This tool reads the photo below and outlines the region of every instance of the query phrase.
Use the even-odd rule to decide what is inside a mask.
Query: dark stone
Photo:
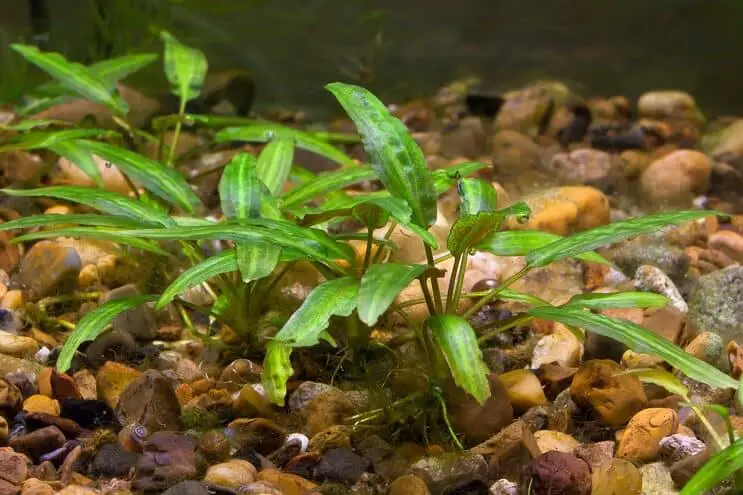
[[[179,430],[183,429],[180,404],[169,379],[159,371],[153,370],[148,370],[140,377],[131,383],[122,393],[116,408],[116,416],[122,424],[140,423],[150,432],[165,430]]]
[[[154,312],[148,305],[141,305],[125,311],[119,314],[112,322],[112,329],[129,334],[138,340],[151,340],[155,338],[157,334],[157,324]],[[109,291],[103,298],[103,302],[132,296],[141,294],[133,284],[128,284]]]
[[[315,468],[313,477],[319,481],[325,481],[341,483],[348,485],[352,485],[357,482],[363,473],[372,471],[372,465],[371,461],[355,453],[351,449],[345,448],[330,449],[324,454]]]
[[[111,408],[103,400],[73,399],[65,399],[60,401],[61,410],[60,416],[64,418],[68,418],[74,421],[83,428],[87,429],[108,428],[112,428],[118,430],[121,426]]]
[[[92,366],[96,367],[100,367],[107,361],[114,361],[126,363],[131,362],[137,351],[137,344],[133,336],[125,331],[114,329],[101,335],[92,342],[86,349],[86,357]]]
[[[138,458],[133,485],[134,490],[149,491],[163,490],[176,482],[196,478],[198,473],[196,465],[195,440],[189,436],[174,432],[166,431],[158,431],[150,436],[143,446],[143,454]]]
[[[163,492],[162,495],[210,495],[212,492],[202,483],[198,481],[188,480],[177,483]]]
[[[551,451],[540,455],[531,462],[526,476],[521,486],[531,486],[531,495],[587,495],[591,494],[592,482],[590,468],[586,462],[571,454],[555,451]]]
[[[488,467],[487,463],[482,455],[465,452],[457,452],[425,457],[412,464],[407,473],[414,475],[424,481],[432,495],[441,495],[453,493],[468,493],[468,490],[475,490],[471,493],[479,493],[483,486],[487,489],[488,473]]]
[[[103,445],[97,453],[91,465],[91,470],[94,476],[113,477],[123,477],[129,474],[130,469],[134,467],[138,459],[139,454],[125,450],[117,443]]]
[[[26,427],[30,432],[47,426],[57,426],[67,438],[75,438],[81,434],[82,430],[76,422],[70,419],[45,413],[35,412],[30,413],[26,413],[25,418]]]
[[[11,417],[21,410],[23,399],[21,391],[14,385],[7,380],[0,379],[0,414],[4,417],[9,418]]]
[[[49,426],[30,433],[15,436],[10,439],[10,446],[18,452],[24,453],[36,460],[40,459],[43,455],[58,449],[64,445],[66,441],[64,434],[55,426]]]
[[[15,371],[17,372],[6,374],[5,380],[16,387],[21,393],[24,399],[29,397],[37,393],[37,388],[34,381],[29,375],[21,371]]]
[[[708,448],[699,453],[675,462],[670,467],[670,471],[671,477],[677,487],[682,488],[707,461],[714,453],[714,448]]]

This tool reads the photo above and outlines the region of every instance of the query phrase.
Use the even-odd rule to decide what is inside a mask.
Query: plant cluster
[[[68,159],[95,180],[99,187],[56,186],[2,191],[13,196],[54,198],[75,203],[88,212],[65,215],[34,215],[1,224],[0,231],[44,227],[13,239],[20,242],[63,236],[109,240],[162,257],[182,256],[191,264],[159,294],[137,296],[109,301],[82,317],[66,340],[55,365],[60,372],[68,370],[79,345],[100,335],[118,314],[141,304],[153,303],[158,310],[172,304],[203,311],[237,331],[247,348],[264,356],[263,384],[271,400],[282,405],[293,369],[291,355],[295,349],[312,347],[323,341],[359,352],[373,345],[372,331],[393,312],[406,320],[410,338],[426,353],[431,387],[421,393],[436,397],[446,417],[446,385],[454,383],[482,404],[491,393],[480,345],[498,333],[538,318],[562,323],[582,340],[588,331],[610,337],[638,352],[655,354],[687,377],[712,386],[740,389],[737,381],[637,324],[596,313],[606,308],[661,307],[668,302],[664,296],[640,291],[578,295],[559,307],[511,287],[531,270],[571,257],[595,263],[607,263],[594,249],[664,227],[715,214],[709,211],[685,211],[630,219],[565,237],[529,230],[502,230],[507,218],[528,219],[529,209],[523,202],[498,209],[495,190],[488,181],[468,177],[484,165],[471,162],[432,172],[408,130],[373,94],[358,86],[332,82],[327,87],[356,125],[370,164],[359,164],[328,141],[332,136],[307,133],[265,121],[186,114],[186,103],[197,97],[207,71],[207,61],[200,51],[183,45],[168,33],[163,33],[165,72],[180,103],[180,113],[156,120],[152,134],[127,123],[127,106],[114,89],[117,81],[155,60],[155,55],[132,55],[84,67],[28,45],[14,45],[14,49],[56,80],[43,86],[46,96],[38,104],[50,105],[73,96],[87,98],[111,109],[121,129],[59,128],[60,122],[24,120],[4,127],[15,135],[0,146],[0,151],[45,149]],[[214,139],[218,144],[237,141],[267,143],[258,155],[240,152],[225,166],[218,185],[222,219],[205,218],[203,206],[178,167],[174,151],[183,125],[217,129]],[[312,265],[324,279],[267,341],[257,334],[257,323],[265,312],[268,293],[298,261]],[[505,256],[525,256],[526,267],[497,286],[481,293],[465,293],[462,283],[471,253],[479,251]],[[713,457],[682,492],[686,494],[701,493],[743,466],[743,441],[730,437],[731,445]],[[446,255],[433,256],[439,244],[429,230],[437,219],[437,197],[454,186],[461,200],[458,215],[446,240]],[[468,321],[479,309],[496,299],[522,301],[528,309],[492,328],[474,329]],[[389,262],[390,237],[395,228],[403,228],[419,237],[427,257],[416,264]],[[95,156],[116,164],[133,187],[128,197],[105,190]],[[294,151],[298,147],[320,154],[340,164],[337,170],[315,175],[294,165]],[[395,303],[399,293],[412,283],[420,284],[423,299],[412,303],[426,306],[428,317],[418,324],[407,316],[410,305]],[[192,308],[180,296],[193,287],[201,287],[214,297],[210,308]],[[684,393],[673,373],[657,371],[641,373],[640,378]],[[356,235],[334,233],[331,225],[350,217],[366,228]],[[344,188],[367,180],[379,180],[385,189],[351,195]],[[454,259],[450,282],[444,293],[438,281],[444,274],[438,265],[445,259]],[[137,151],[147,141],[159,144],[162,159],[154,160]],[[204,241],[228,241],[229,248],[207,256]],[[174,137],[168,150],[163,143],[163,132],[174,126]],[[473,298],[474,304],[465,311],[460,310],[462,298]],[[350,241],[361,241],[361,252],[356,252]]]

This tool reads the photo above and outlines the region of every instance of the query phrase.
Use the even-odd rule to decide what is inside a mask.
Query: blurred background
[[[646,90],[672,88],[690,92],[708,117],[743,112],[743,70],[743,3],[739,0],[626,0],[617,3],[592,0],[425,0],[111,0],[2,0],[0,25],[0,102],[12,102],[42,77],[6,46],[17,41],[35,44],[86,64],[112,56],[149,51],[162,52],[157,30],[165,27],[183,42],[204,50],[212,70],[241,69],[251,72],[257,85],[256,108],[278,107],[303,110],[312,117],[322,117],[337,110],[333,99],[323,91],[323,84],[336,80],[363,84],[390,102],[432,94],[436,89],[457,78],[476,74],[489,89],[502,90],[542,78],[559,79],[584,96],[622,94],[632,99]],[[168,92],[161,66],[154,64],[130,82],[149,93]]]

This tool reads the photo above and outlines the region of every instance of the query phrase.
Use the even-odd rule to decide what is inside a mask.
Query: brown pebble
[[[531,462],[522,486],[531,486],[531,495],[590,495],[592,483],[590,468],[586,462],[571,454],[555,451],[551,451],[540,455]]]

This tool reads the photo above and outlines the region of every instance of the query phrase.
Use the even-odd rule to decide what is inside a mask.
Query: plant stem
[[[435,395],[439,403],[440,407],[442,411],[443,418],[450,436],[458,449],[463,452],[464,448],[459,439],[454,431],[449,419],[447,408],[443,397],[441,393],[436,392]]]
[[[461,296],[463,283],[469,257],[465,254],[460,261],[460,264],[458,272],[458,276],[456,281],[456,285],[454,293],[453,307],[451,308],[451,312],[455,314],[458,307],[458,304]],[[451,286],[451,279],[450,284]]]
[[[500,333],[528,322],[534,318],[532,315],[523,315],[512,319],[510,322],[500,326],[489,325],[476,329],[480,331],[485,330],[492,326],[496,327],[492,330],[483,334],[478,338],[478,344],[483,344]]]
[[[439,264],[453,257],[454,256],[450,253],[447,253],[434,259],[434,264]]]
[[[502,291],[521,278],[528,273],[530,267],[527,266],[515,274],[510,277],[500,285],[488,291],[486,295],[484,296],[467,311],[461,316],[465,319],[469,319],[478,311],[492,300]]]
[[[167,166],[172,166],[179,137],[181,130],[183,119],[179,118],[176,124],[174,132],[173,137],[166,162]],[[179,109],[178,115],[182,117],[185,112],[186,102],[185,98],[180,98]]]
[[[428,308],[429,314],[434,315],[436,314],[436,307],[434,304],[424,278],[418,278],[424,298],[426,304]]]
[[[451,311],[453,302],[456,283],[458,276],[460,265],[461,255],[455,255],[454,261],[451,275],[449,281],[449,286],[447,291],[447,295],[445,309],[447,313]]]
[[[367,270],[371,261],[372,255],[372,249],[374,236],[373,231],[370,227],[367,231],[367,239],[364,258],[363,265],[362,274],[366,273]]]
[[[443,313],[442,305],[441,300],[441,295],[437,277],[432,277],[431,280],[432,292],[436,310],[437,313]],[[424,244],[424,248],[426,253],[426,257],[429,265],[433,268],[435,266],[432,249],[428,244]]]
[[[388,241],[390,238],[394,230],[397,226],[397,223],[393,221],[388,228],[384,236],[384,241]],[[372,262],[372,263],[376,263],[381,257],[384,250],[382,249],[378,249],[377,253],[376,253]]]
[[[98,291],[94,292],[89,292],[85,293],[77,292],[69,295],[45,297],[38,302],[37,305],[39,311],[45,314],[48,312],[48,307],[55,304],[70,302],[94,301],[100,299],[104,294],[103,292]]]

